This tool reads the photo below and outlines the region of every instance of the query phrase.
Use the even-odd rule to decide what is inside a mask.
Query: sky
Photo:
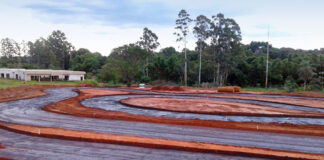
[[[242,43],[247,44],[253,41],[267,41],[268,26],[270,31],[270,43],[275,47],[289,47],[297,49],[317,49],[324,48],[324,22],[322,17],[324,16],[324,0],[318,0],[221,0],[110,0],[19,0],[0,0],[0,39],[8,37],[13,39],[19,42],[23,41],[34,41],[41,37],[47,38],[53,30],[60,30],[64,32],[69,40],[76,48],[86,48],[93,52],[99,52],[104,55],[109,55],[112,49],[120,46],[138,41],[143,32],[143,28],[147,27],[159,36],[160,47],[156,50],[166,47],[173,46],[178,50],[182,50],[182,43],[176,42],[176,38],[173,34],[178,12],[182,9],[185,9],[193,19],[201,14],[210,17],[219,13],[223,13],[225,17],[232,18],[240,25],[242,34]],[[188,39],[188,48],[194,49],[196,40],[192,34]]]

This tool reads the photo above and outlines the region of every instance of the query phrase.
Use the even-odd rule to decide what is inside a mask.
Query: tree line
[[[1,50],[0,67],[19,68],[69,69],[74,70],[81,70],[87,72],[87,78],[94,78],[100,81],[107,82],[112,84],[123,83],[130,85],[133,83],[153,83],[169,82],[175,84],[179,84],[193,86],[212,86],[235,85],[255,87],[263,87],[265,82],[266,47],[268,42],[253,42],[246,44],[241,43],[241,33],[239,25],[234,19],[226,17],[220,13],[209,18],[204,15],[200,15],[192,19],[185,10],[181,10],[179,13],[175,23],[175,37],[179,44],[183,45],[183,49],[180,53],[173,47],[162,48],[160,51],[155,51],[159,45],[158,37],[155,33],[146,27],[143,30],[143,34],[139,39],[139,41],[118,47],[112,50],[109,56],[103,56],[97,52],[93,53],[84,48],[76,50],[61,30],[54,31],[46,38],[40,38],[33,42],[24,42],[19,43],[12,39],[4,37],[1,41]],[[278,48],[272,47],[269,43],[270,47],[269,80],[270,87],[285,87],[291,89],[301,87],[306,90],[319,90],[323,89],[324,74],[324,49],[316,50],[298,50],[290,48]],[[196,47],[193,51],[187,48],[187,39],[191,33],[196,39]]]

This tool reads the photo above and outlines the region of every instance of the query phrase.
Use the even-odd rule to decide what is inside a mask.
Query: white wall
[[[3,68],[5,69],[0,69],[0,77],[2,72],[4,74],[4,78],[8,78],[6,76],[6,74],[9,74],[9,78],[12,79],[16,79],[16,74],[18,75],[18,79],[23,80],[30,81],[31,79],[31,75],[27,75],[26,72],[26,70],[22,69],[9,69]],[[82,80],[84,80],[84,75],[79,75],[75,74],[77,75],[69,75],[69,79],[67,80],[74,81],[80,81],[82,76]],[[66,75],[59,75],[59,79],[60,79],[64,80],[65,76]]]
[[[9,74],[9,78],[12,79],[16,79],[16,74],[18,75],[18,79],[24,80],[25,76],[24,70],[14,69],[0,69],[0,77],[2,73],[3,75],[4,73],[4,78],[7,78],[6,75]]]
[[[81,79],[82,76],[83,78],[82,79],[84,80],[84,75],[69,75],[69,80],[72,81],[80,81]]]

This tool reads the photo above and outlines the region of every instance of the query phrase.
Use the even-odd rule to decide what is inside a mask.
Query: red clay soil
[[[241,91],[241,87],[237,86],[228,86],[224,87],[218,87],[217,90],[219,92],[230,92],[228,93],[240,92]]]
[[[73,87],[78,87],[76,86],[83,87],[90,86],[87,84],[80,84],[78,85],[36,85],[24,86],[0,90],[0,102],[10,101],[15,100],[32,98],[36,98],[35,97],[47,95],[48,94],[42,91],[44,90],[54,88]]]
[[[65,139],[81,141],[88,141],[104,143],[108,143],[129,145],[145,147],[155,148],[183,150],[187,151],[202,152],[209,152],[223,154],[227,154],[241,156],[247,156],[268,158],[283,159],[324,159],[324,154],[313,154],[287,151],[266,149],[260,148],[249,147],[245,147],[226,145],[215,144],[196,142],[173,140],[154,138],[121,135],[90,132],[63,129],[55,128],[39,127],[26,125],[12,124],[6,123],[1,123],[0,128],[2,128],[16,132],[21,133],[37,136],[51,138]]]
[[[121,112],[115,111],[111,111],[95,108],[86,107],[79,103],[81,101],[85,99],[103,95],[109,95],[132,94],[128,92],[116,91],[111,91],[96,89],[84,89],[78,90],[79,96],[75,97],[55,103],[49,105],[43,108],[43,110],[56,113],[71,115],[82,117],[97,118],[101,119],[118,120],[133,121],[155,123],[196,126],[200,126],[222,128],[235,129],[268,132],[284,133],[293,134],[309,135],[320,136],[324,136],[324,127],[320,125],[297,125],[289,124],[267,123],[245,122],[238,122],[216,121],[207,120],[189,119],[181,119],[165,117],[158,117],[141,115],[137,115]]]
[[[280,103],[284,104],[297,105],[310,107],[317,108],[324,108],[324,101],[318,100],[300,99],[291,98],[275,97],[261,97],[243,96],[237,96],[229,94],[227,95],[215,95],[205,96],[208,97],[225,98],[231,98],[249,100],[254,100],[270,102]]]
[[[163,110],[180,112],[199,113],[213,114],[222,115],[229,115],[252,116],[274,116],[287,117],[291,116],[298,117],[324,117],[324,113],[310,112],[288,109],[270,107],[252,104],[240,103],[230,102],[224,101],[220,101],[201,99],[186,99],[170,98],[140,97],[135,98],[129,98],[119,101],[124,104],[142,108],[156,109]]]
[[[181,87],[176,86],[176,87],[161,86],[155,86],[157,87],[153,87],[149,90],[154,91],[185,91],[185,89]]]

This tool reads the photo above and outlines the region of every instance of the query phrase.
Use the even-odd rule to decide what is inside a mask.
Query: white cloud
[[[153,0],[153,2],[160,2],[173,9],[169,10],[174,13],[174,21],[176,18],[178,9],[185,8],[194,16],[197,14],[205,14],[207,17],[220,12],[229,13],[224,15],[232,17],[240,24],[243,36],[243,43],[248,43],[251,41],[267,41],[267,25],[270,24],[270,43],[277,47],[289,47],[307,49],[311,49],[324,47],[324,42],[322,37],[324,37],[324,22],[319,18],[324,14],[324,10],[321,9],[322,3],[308,3],[304,1],[274,2],[252,0],[247,2],[231,0],[226,2],[222,1],[207,0],[203,2],[190,0],[189,1],[157,0]],[[142,25],[138,24],[125,24],[121,26],[108,25],[96,19],[87,19],[86,16],[74,17],[60,17],[67,18],[79,19],[81,21],[88,21],[88,23],[76,23],[79,22],[56,24],[49,19],[56,15],[36,15],[41,13],[21,7],[27,2],[18,2],[14,1],[6,4],[0,2],[0,18],[2,22],[0,26],[0,38],[9,37],[19,41],[25,40],[32,41],[40,37],[46,37],[54,30],[59,29],[66,33],[69,41],[77,48],[87,48],[94,52],[97,51],[107,56],[113,48],[126,44],[136,42],[142,34]],[[157,34],[161,45],[159,49],[162,47],[174,46],[177,50],[182,50],[182,44],[175,41],[176,37],[173,35],[174,29],[174,23],[167,25],[152,25],[147,27]],[[86,2],[90,5],[98,6],[107,5],[107,1],[97,0]],[[188,45],[190,49],[194,49],[195,45],[195,39],[191,35]],[[144,3],[150,0],[132,0],[138,3]],[[71,6],[70,2],[66,2],[61,5],[67,7]],[[69,8],[75,10],[82,10],[85,8],[77,8]],[[78,3],[85,3],[80,0],[76,0]],[[52,3],[48,1],[45,3]]]

